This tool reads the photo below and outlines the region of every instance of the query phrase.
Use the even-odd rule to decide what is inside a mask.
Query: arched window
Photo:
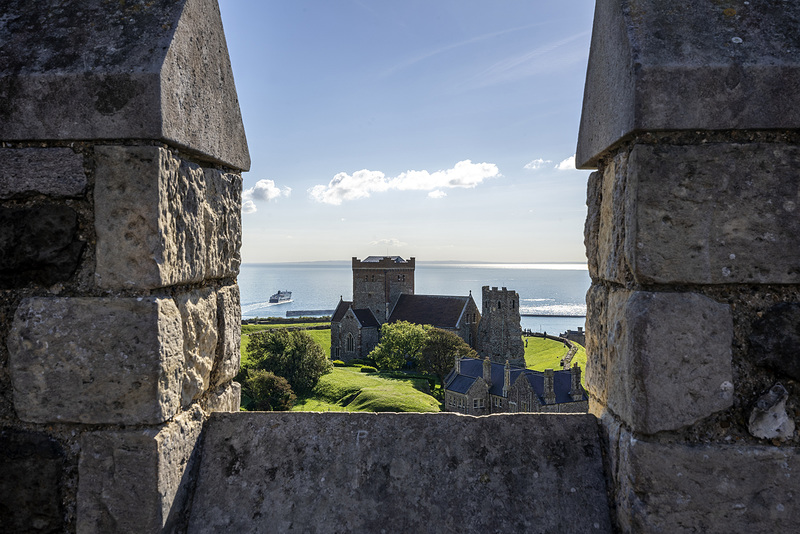
[[[355,350],[354,343],[354,339],[353,335],[349,333],[347,337],[347,352],[352,352]]]

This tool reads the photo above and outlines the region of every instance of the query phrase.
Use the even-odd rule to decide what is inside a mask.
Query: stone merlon
[[[218,5],[214,0],[155,1],[144,4],[90,0],[44,1],[49,6],[32,9],[30,3],[22,0],[3,1],[3,17],[0,23],[0,138],[7,141],[40,139],[63,140],[91,140],[156,139],[190,150],[200,157],[243,171],[249,170],[250,160]]]
[[[576,159],[577,168],[595,168],[598,160],[606,151],[636,131],[673,130],[790,129],[800,127],[800,108],[797,104],[800,88],[800,34],[797,30],[800,8],[797,2],[664,2],[660,0],[597,0]]]

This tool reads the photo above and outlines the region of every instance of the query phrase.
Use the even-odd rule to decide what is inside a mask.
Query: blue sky
[[[594,4],[592,0],[396,0],[219,0],[252,161],[251,172],[244,174],[243,262],[340,260],[378,254],[414,256],[420,261],[585,262],[583,235],[587,171],[576,171],[570,161],[575,151]]]

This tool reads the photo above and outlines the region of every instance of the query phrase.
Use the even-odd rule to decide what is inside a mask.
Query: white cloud
[[[282,196],[287,197],[291,194],[291,188],[287,187],[279,188],[273,180],[264,179],[258,181],[255,186],[244,191],[242,195],[243,203],[243,213],[252,213],[258,210],[255,201],[264,201],[268,202],[276,199]]]
[[[388,178],[381,172],[364,169],[350,175],[343,172],[336,175],[328,185],[317,185],[308,190],[311,197],[317,201],[339,206],[343,201],[367,198],[373,193],[391,190],[422,190],[433,191],[443,188],[473,188],[487,179],[501,176],[496,165],[489,163],[473,163],[469,160],[457,162],[453,168],[431,173],[426,170],[419,171],[409,170],[393,178]]]
[[[573,155],[565,159],[556,165],[555,168],[558,170],[576,170],[575,161],[575,157],[574,153]]]
[[[528,170],[532,170],[534,171],[540,169],[545,165],[553,162],[550,160],[544,160],[542,157],[537,159],[533,160],[525,165],[524,168]]]
[[[245,214],[249,213],[253,213],[257,211],[257,208],[255,204],[252,200],[243,200],[242,207],[242,213]]]
[[[388,238],[386,239],[382,239],[370,242],[370,246],[377,246],[398,247],[403,247],[407,245],[407,243],[401,241],[395,238]]]
[[[435,190],[428,193],[428,197],[431,198],[435,199],[439,199],[447,196],[447,194],[443,191],[439,190]]]

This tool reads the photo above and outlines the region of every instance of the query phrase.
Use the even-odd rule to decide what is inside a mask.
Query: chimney
[[[456,353],[455,360],[455,370],[456,374],[460,374],[460,361],[461,359],[459,355],[457,354]]]
[[[506,360],[504,371],[504,376],[503,397],[507,397],[511,387],[510,382],[510,365],[509,360]]]
[[[486,383],[491,387],[491,364],[488,356],[483,359],[483,377]]]
[[[570,394],[573,401],[579,401],[583,400],[583,389],[581,385],[581,368],[579,367],[577,362],[575,362],[570,370],[571,374],[571,387]]]
[[[544,373],[544,396],[545,404],[555,404],[556,398],[554,387],[554,369],[546,369]]]

